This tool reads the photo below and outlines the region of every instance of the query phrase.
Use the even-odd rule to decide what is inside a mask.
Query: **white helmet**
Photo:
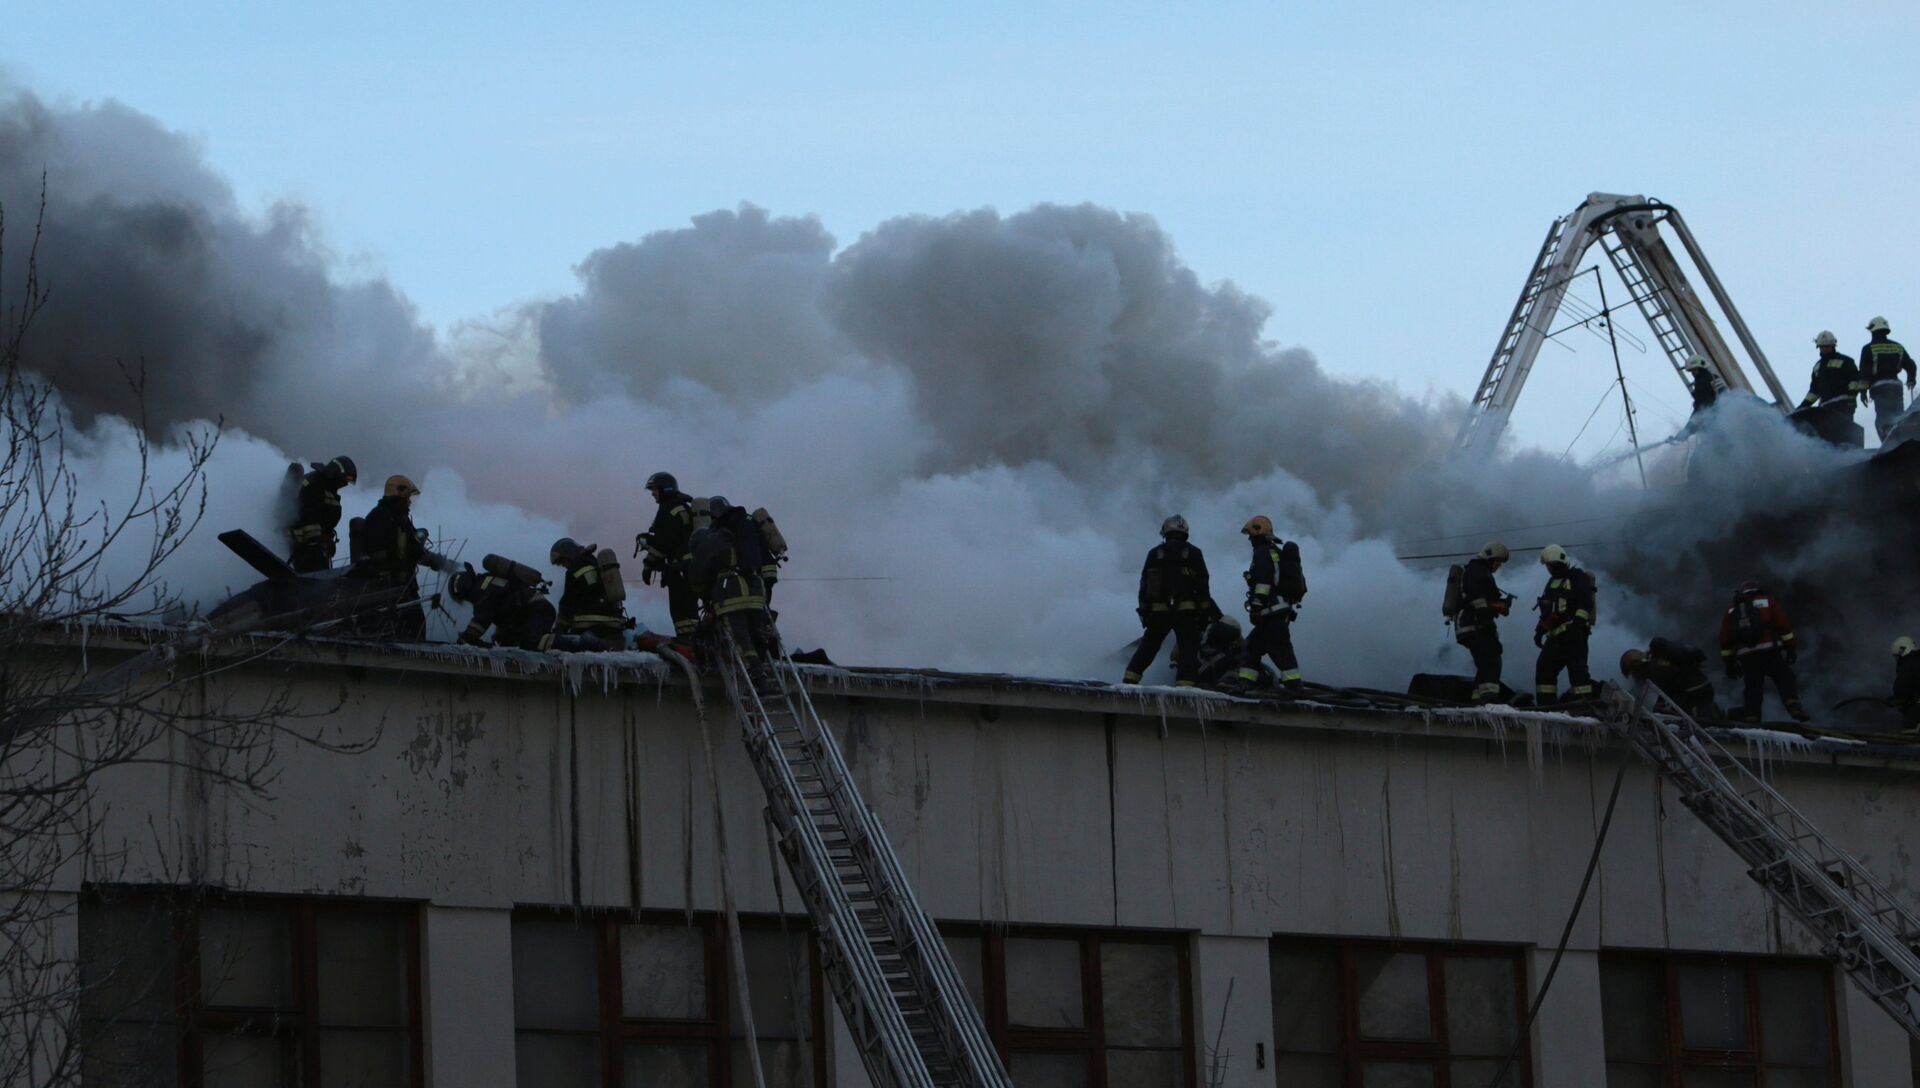
[[[1913,638],[1906,636],[1901,636],[1892,642],[1891,651],[1895,657],[1903,657],[1915,651],[1916,645]]]
[[[1870,320],[1867,326],[1867,330],[1871,333],[1890,332],[1890,324],[1884,316],[1876,316]]]
[[[1837,339],[1832,332],[1823,330],[1817,334],[1813,341],[1816,347],[1833,347],[1837,345]]]
[[[1184,536],[1189,535],[1189,525],[1181,515],[1176,514],[1169,517],[1164,520],[1160,529],[1161,535],[1165,537],[1171,534],[1177,533]]]
[[[1541,549],[1539,560],[1544,565],[1563,564],[1569,562],[1568,554],[1564,548],[1556,544],[1550,544]]]
[[[1499,542],[1490,542],[1482,547],[1477,556],[1484,560],[1503,562],[1509,558],[1510,554],[1509,549],[1503,544]]]
[[[1690,356],[1684,365],[1683,369],[1690,370],[1703,370],[1708,368],[1708,361],[1703,355],[1695,354]]]

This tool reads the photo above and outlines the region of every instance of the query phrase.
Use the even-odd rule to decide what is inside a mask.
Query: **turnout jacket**
[[[1711,407],[1716,403],[1719,390],[1717,380],[1708,370],[1702,369],[1689,370],[1689,381],[1694,411],[1698,412]]]
[[[1507,597],[1496,583],[1492,561],[1476,556],[1464,565],[1461,586],[1462,606],[1454,618],[1457,635],[1465,635],[1484,628],[1491,629],[1497,617],[1504,614],[1503,604]]]
[[[1250,617],[1257,621],[1298,603],[1297,601],[1285,600],[1278,586],[1278,580],[1282,562],[1282,545],[1278,538],[1270,537],[1253,538],[1251,566],[1243,575],[1248,587],[1246,607]]]
[[[691,557],[691,541],[694,517],[691,498],[676,490],[671,492],[664,492],[646,537],[647,558],[650,566],[676,576]]]
[[[1149,551],[1141,573],[1138,597],[1138,607],[1142,618],[1188,616],[1199,617],[1207,612],[1211,603],[1210,578],[1201,549],[1188,542],[1166,541]]]
[[[1813,368],[1809,391],[1800,407],[1837,402],[1865,391],[1867,387],[1853,359],[1834,351],[1824,351]]]
[[[1859,365],[1862,380],[1870,386],[1899,381],[1903,376],[1910,386],[1916,380],[1916,363],[1903,346],[1885,334],[1875,334],[1874,338],[1861,349]]]
[[[1685,707],[1711,697],[1713,684],[1703,667],[1707,655],[1699,648],[1656,636],[1652,641],[1642,665],[1642,676]]]
[[[426,551],[425,544],[410,518],[410,505],[407,499],[396,496],[382,498],[365,518],[362,530],[368,564],[376,574],[395,580],[411,579],[413,569],[424,561]]]
[[[1564,574],[1552,574],[1536,605],[1540,615],[1538,630],[1549,636],[1559,635],[1577,623],[1590,630],[1593,626],[1596,607],[1594,581],[1589,573],[1580,568],[1568,565]]]
[[[1770,595],[1762,594],[1751,598],[1736,601],[1723,615],[1720,632],[1720,651],[1723,659],[1746,656],[1752,654],[1794,648],[1794,632],[1790,621],[1782,605]]]
[[[561,622],[577,627],[622,625],[625,618],[620,607],[608,599],[595,554],[591,549],[582,548],[568,559],[558,614]]]
[[[532,618],[529,614],[535,604],[545,604],[545,592],[536,587],[488,573],[479,578],[471,603],[472,611],[470,621],[459,637],[460,643],[479,644],[489,627],[495,628],[499,644],[534,649],[539,647],[528,645]]]
[[[305,544],[325,543],[333,538],[341,517],[340,487],[344,485],[344,480],[325,467],[304,474],[298,491],[296,518],[289,532],[295,541]]]

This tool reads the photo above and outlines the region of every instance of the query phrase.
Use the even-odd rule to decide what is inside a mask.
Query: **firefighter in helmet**
[[[324,571],[330,567],[337,550],[337,529],[341,516],[340,490],[357,482],[357,469],[352,459],[343,455],[322,464],[316,463],[302,477],[298,489],[295,519],[288,530],[292,544],[288,562],[296,572]]]
[[[1189,542],[1189,528],[1185,518],[1177,514],[1164,519],[1161,528],[1162,543],[1151,549],[1143,566],[1138,591],[1136,613],[1145,631],[1125,670],[1123,682],[1137,685],[1155,660],[1169,633],[1175,638],[1174,661],[1177,686],[1194,686],[1197,678],[1197,651],[1203,625],[1214,618],[1209,576],[1201,549]]]
[[[1751,723],[1760,720],[1767,679],[1771,679],[1789,714],[1799,721],[1810,720],[1799,700],[1793,666],[1797,658],[1796,634],[1783,606],[1758,581],[1748,580],[1739,587],[1732,603],[1723,615],[1720,632],[1720,652],[1728,677],[1742,679],[1744,687],[1742,708],[1732,716]]]

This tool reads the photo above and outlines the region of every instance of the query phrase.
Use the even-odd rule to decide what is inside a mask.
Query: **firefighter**
[[[1264,515],[1252,517],[1240,531],[1251,540],[1252,553],[1250,568],[1243,574],[1248,587],[1245,605],[1251,624],[1238,673],[1240,684],[1255,685],[1263,671],[1263,658],[1270,656],[1279,670],[1281,684],[1289,689],[1301,687],[1302,678],[1290,635],[1290,626],[1295,618],[1305,580],[1300,577],[1298,547],[1276,540],[1272,521]]]
[[[1911,637],[1903,636],[1892,642],[1892,653],[1895,658],[1895,677],[1893,694],[1888,703],[1902,715],[1905,734],[1920,734],[1920,654],[1916,654],[1916,643]]]
[[[1503,648],[1498,635],[1497,620],[1510,612],[1512,597],[1501,590],[1495,580],[1495,574],[1510,557],[1509,548],[1500,542],[1488,542],[1464,567],[1460,587],[1460,608],[1453,617],[1456,641],[1469,649],[1475,665],[1475,686],[1471,696],[1475,703],[1491,703],[1502,695]]]
[[[1239,621],[1229,616],[1221,615],[1206,626],[1196,657],[1196,680],[1198,686],[1221,691],[1245,691],[1245,686],[1238,680],[1238,670],[1246,647]],[[1256,681],[1272,678],[1262,670]]]
[[[715,496],[708,501],[713,526],[726,530],[732,537],[737,554],[739,572],[746,585],[749,596],[760,601],[760,609],[749,617],[755,628],[755,640],[770,656],[778,657],[778,643],[770,609],[770,573],[777,577],[778,565],[767,546],[760,526],[744,507],[732,505],[723,497]]]
[[[504,577],[490,571],[476,572],[469,568],[449,578],[448,593],[453,599],[471,605],[471,619],[457,639],[461,644],[487,646],[484,636],[491,627],[495,636],[492,645],[538,651],[552,649],[557,612],[548,598],[543,584],[532,584]]]
[[[1564,547],[1549,544],[1540,552],[1540,561],[1549,571],[1549,580],[1535,607],[1540,616],[1533,641],[1540,652],[1536,661],[1536,704],[1556,701],[1559,695],[1557,684],[1560,671],[1566,671],[1569,684],[1568,701],[1592,699],[1594,687],[1588,665],[1588,647],[1596,610],[1595,581],[1590,573],[1573,565]]]
[[[1714,406],[1722,386],[1720,380],[1713,374],[1705,357],[1696,353],[1690,357],[1684,367],[1692,398],[1692,413],[1696,415]]]
[[[605,579],[617,576],[617,567],[613,572],[603,571],[593,545],[582,545],[569,538],[562,538],[554,543],[550,551],[550,563],[565,570],[557,613],[557,630],[564,635],[584,636],[603,648],[616,650],[624,647],[624,632],[629,622],[620,603],[609,592]]]
[[[402,590],[392,611],[391,635],[403,639],[421,639],[425,631],[425,617],[420,605],[415,567],[431,564],[425,532],[415,527],[411,520],[411,499],[421,492],[405,475],[392,475],[385,481],[382,498],[362,521],[356,552],[361,553],[355,565],[358,572],[379,587],[397,587]]]
[[[637,543],[645,547],[642,584],[650,584],[657,573],[668,595],[668,603],[676,637],[684,639],[692,637],[698,624],[698,598],[688,587],[685,569],[691,557],[690,541],[694,526],[693,500],[679,490],[676,478],[670,473],[656,472],[646,480],[646,488],[657,503],[656,515],[648,531],[639,536]]]
[[[1646,650],[1630,649],[1621,656],[1620,671],[1627,679],[1643,679],[1660,689],[1684,711],[1697,719],[1717,720],[1722,716],[1714,698],[1713,684],[1705,669],[1706,655],[1702,649],[1672,640],[1655,637]]]
[[[1202,625],[1213,618],[1210,579],[1201,550],[1189,542],[1188,523],[1178,514],[1166,518],[1161,525],[1162,543],[1149,552],[1140,577],[1136,613],[1145,631],[1124,672],[1123,683],[1140,684],[1145,670],[1157,659],[1160,649],[1170,632],[1175,638],[1174,661],[1177,687],[1194,687],[1197,673],[1197,651]]]
[[[1852,401],[1857,397],[1863,399],[1867,388],[1853,359],[1837,352],[1835,335],[1829,331],[1821,331],[1814,340],[1820,354],[1813,368],[1809,391],[1799,408],[1805,409],[1817,404],[1839,415],[1844,407],[1845,419],[1852,420]]]
[[[1914,390],[1916,381],[1916,363],[1901,344],[1890,339],[1890,325],[1885,317],[1875,317],[1867,325],[1872,340],[1861,349],[1859,364],[1861,376],[1875,410],[1875,426],[1879,438],[1884,440],[1905,407],[1905,399],[1900,387],[1903,376],[1907,391]]]
[[[712,525],[697,530],[689,537],[690,557],[684,565],[686,587],[705,608],[710,618],[729,638],[748,671],[749,680],[758,688],[778,683],[762,652],[764,597],[754,593],[754,580],[742,569],[740,554],[729,529]]]
[[[301,573],[328,570],[337,551],[337,527],[341,518],[340,490],[357,482],[357,469],[351,458],[343,455],[323,464],[316,463],[300,480],[295,518],[288,531],[292,542],[288,563],[296,571]]]
[[[1727,676],[1744,680],[1743,708],[1732,717],[1752,723],[1760,720],[1767,678],[1771,678],[1789,714],[1798,721],[1810,720],[1799,701],[1793,667],[1797,654],[1794,632],[1785,610],[1757,581],[1749,580],[1740,586],[1732,604],[1724,613],[1720,631],[1720,650]]]

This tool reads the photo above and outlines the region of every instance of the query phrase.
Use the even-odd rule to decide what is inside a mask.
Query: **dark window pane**
[[[1744,966],[1725,962],[1682,963],[1677,967],[1679,999],[1684,1047],[1690,1049],[1715,1050],[1746,1050],[1748,1045],[1746,973]]]
[[[1091,1081],[1088,1058],[1081,1055],[1016,1052],[1010,1057],[1009,1072],[1016,1088],[1085,1088]]]
[[[595,927],[570,921],[515,918],[512,923],[513,979],[516,1027],[598,1030],[600,1023]]]
[[[1668,1081],[1663,1067],[1610,1062],[1607,1066],[1607,1088],[1666,1088]]]
[[[628,1018],[670,1019],[708,1019],[706,929],[697,926],[639,924],[620,926],[620,952],[622,1015]]]
[[[516,1088],[572,1088],[600,1084],[600,1039],[593,1035],[566,1035],[526,1032],[515,1033]]]
[[[1451,1084],[1456,1088],[1513,1088],[1520,1084],[1520,1069],[1524,1059],[1516,1058],[1501,1074],[1502,1060],[1456,1061],[1450,1063]],[[1500,1074],[1500,1080],[1496,1083],[1494,1079],[1496,1074]]]
[[[323,1030],[319,1034],[321,1088],[408,1088],[411,1084],[411,1059],[409,1034],[403,1031]]]
[[[1612,959],[1602,957],[1600,969],[1605,1054],[1610,1060],[1663,1061],[1667,1050],[1667,1015],[1664,968],[1660,961],[1649,959]]]
[[[1370,1062],[1362,1065],[1362,1088],[1432,1088],[1436,1081],[1434,1068],[1429,1064]]]
[[[204,1000],[208,1006],[286,1010],[293,1005],[291,978],[291,926],[287,910],[276,908],[253,909],[214,907],[202,909],[199,918],[199,962]]]
[[[1755,1081],[1752,1071],[1735,1069],[1688,1069],[1683,1072],[1682,1081],[1684,1088],[1753,1088]]]
[[[292,1070],[292,1049],[284,1040],[271,1037],[211,1036],[203,1038],[205,1088],[277,1088],[294,1085]]]
[[[1329,1054],[1337,1051],[1340,1041],[1338,997],[1339,955],[1334,949],[1278,949],[1269,957],[1276,1054],[1309,1053]]]
[[[1080,1028],[1085,1026],[1080,942],[1072,939],[1008,938],[1005,942],[1008,1020],[1014,1026],[1051,1029]]]
[[[624,1052],[623,1085],[627,1088],[708,1088],[710,1081],[710,1052],[708,1047],[695,1045],[665,1045],[628,1043]]]
[[[174,1025],[136,1022],[123,1022],[110,1026],[102,1025],[89,1029],[86,1035],[82,1071],[84,1085],[117,1088],[171,1088],[176,1082],[178,1034]]]
[[[1109,1050],[1107,1054],[1108,1088],[1172,1088],[1186,1083],[1183,1052],[1179,1050],[1153,1050],[1145,1051]]]
[[[1102,942],[1100,953],[1105,1042],[1115,1046],[1175,1047],[1183,1043],[1178,950],[1177,946]]]
[[[1425,1041],[1432,1038],[1427,959],[1423,953],[1359,952],[1356,960],[1360,1036],[1368,1039]]]
[[[1515,961],[1504,957],[1446,957],[1444,968],[1449,1050],[1451,1054],[1472,1056],[1505,1055],[1515,1044],[1518,1025],[1516,973]]]
[[[83,1016],[94,1020],[119,1018],[146,1021],[172,1020],[177,1002],[173,987],[176,968],[173,914],[162,901],[134,899],[122,902],[110,900],[83,906],[79,917],[80,971]]]
[[[982,938],[971,936],[943,936],[958,972],[977,1011],[984,1010],[984,942]]]
[[[804,1068],[807,1053],[798,1043],[790,1041],[770,1041],[763,1039],[758,1046],[767,1088],[799,1088],[810,1083],[808,1073]],[[731,1045],[731,1077],[734,1088],[753,1088],[754,1082],[744,1040],[735,1040]]]
[[[1338,1057],[1327,1055],[1282,1054],[1276,1063],[1276,1076],[1278,1088],[1341,1088],[1343,1081],[1342,1066]]]
[[[1765,1071],[1767,1088],[1834,1088],[1835,1080],[1828,1068],[1780,1067],[1768,1066]]]
[[[797,1039],[808,1021],[809,973],[806,933],[804,928],[789,927],[783,948],[781,931],[755,929],[742,931],[742,944],[745,954],[750,998],[757,1036],[762,1039]],[[731,1033],[737,1038],[744,1038],[745,1026],[736,1004]]]
[[[409,1022],[407,943],[404,917],[394,911],[322,911],[315,915],[320,1023],[325,1026],[407,1027]]]
[[[1760,967],[1758,974],[1762,1050],[1767,1063],[1825,1067],[1831,1059],[1827,967],[1781,965]],[[1775,1079],[1770,1073],[1767,1079],[1771,1088]]]

